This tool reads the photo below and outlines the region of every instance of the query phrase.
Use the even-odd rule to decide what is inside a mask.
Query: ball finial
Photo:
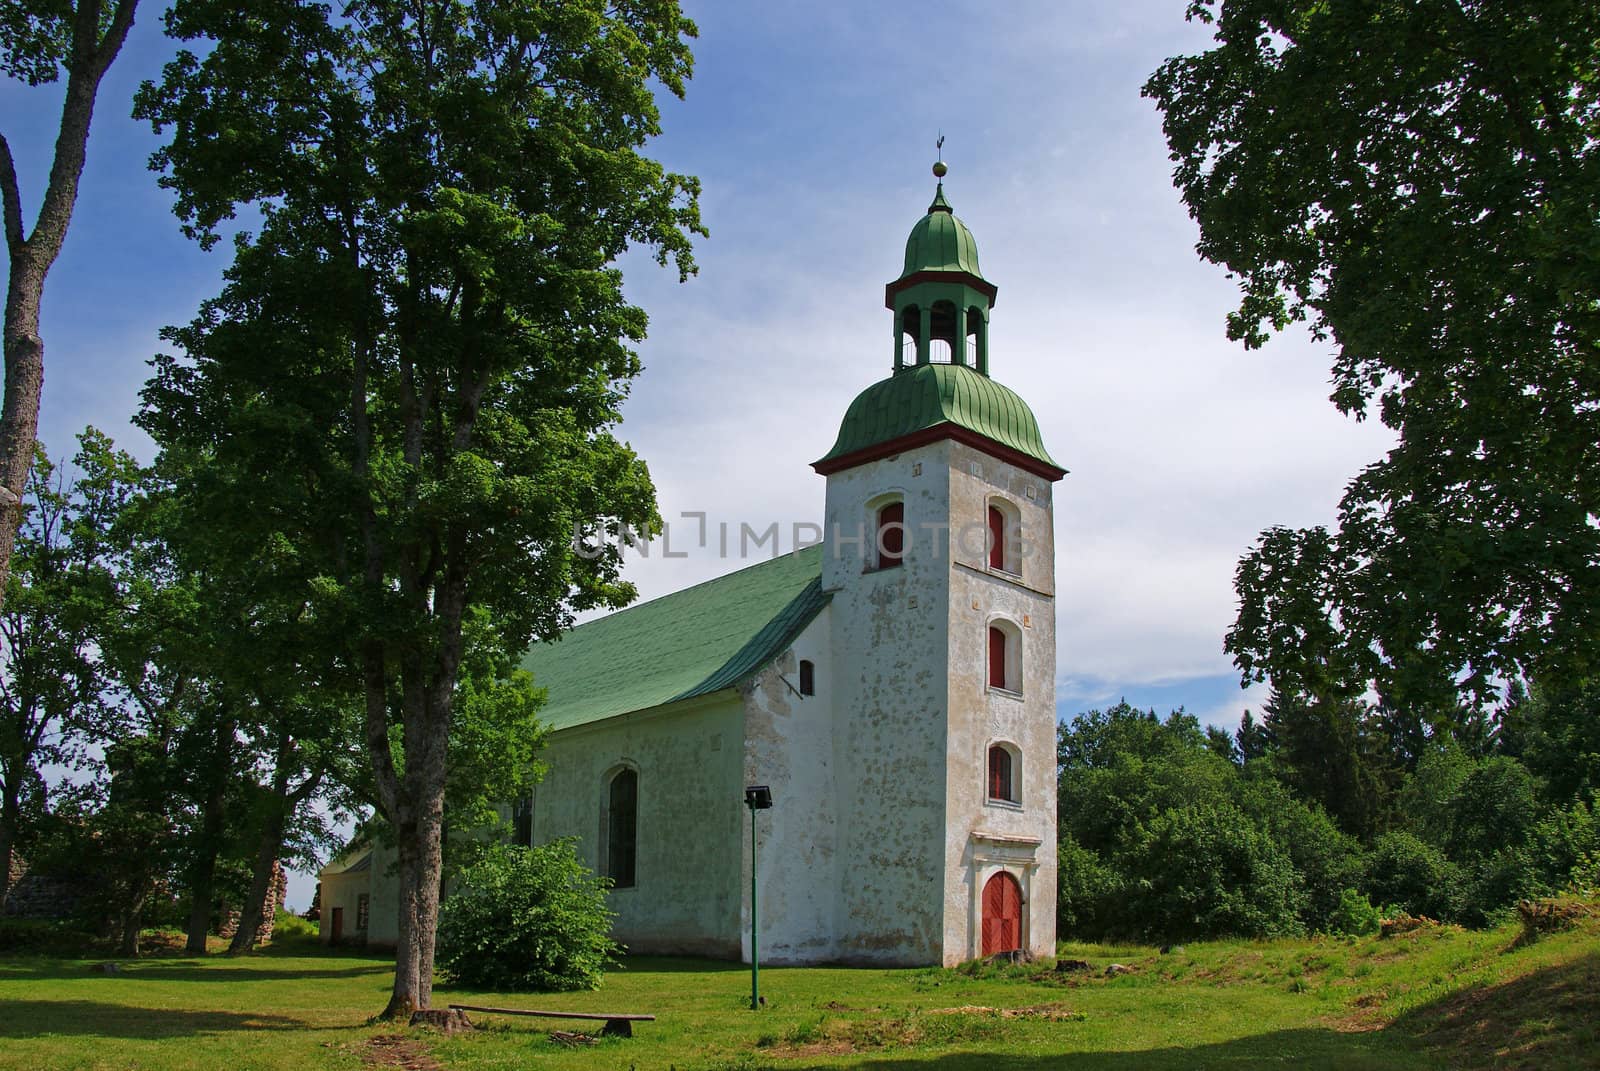
[[[932,168],[932,173],[936,178],[941,179],[948,173],[948,167],[942,160],[935,163]]]

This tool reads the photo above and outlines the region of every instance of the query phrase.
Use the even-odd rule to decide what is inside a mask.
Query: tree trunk
[[[20,780],[12,777],[5,786],[3,800],[0,800],[0,915],[4,910],[4,906],[10,890],[10,874],[16,837],[20,822],[19,786],[13,786],[12,781]]]
[[[421,982],[417,926],[418,917],[416,897],[417,877],[417,825],[409,819],[409,806],[402,805],[402,815],[396,826],[398,895],[395,979],[390,999],[380,1018],[408,1023],[413,1013],[428,1006]]]
[[[280,738],[276,752],[269,810],[264,822],[258,846],[250,890],[228,952],[231,956],[249,951],[258,941],[264,921],[265,902],[275,876],[276,866],[281,855],[285,828],[296,807],[314,793],[322,777],[320,772],[309,776],[292,794],[289,789],[290,774],[296,763],[297,753],[292,739],[285,735]]]
[[[189,885],[192,901],[186,941],[186,952],[191,955],[205,955],[210,925],[217,857],[220,852],[225,820],[225,795],[234,734],[233,723],[227,722],[217,727],[215,740],[216,746],[211,756],[206,795],[203,801],[202,825],[196,858],[190,872]]]
[[[120,930],[119,945],[119,955],[133,959],[139,955],[138,941],[141,929],[142,911],[150,893],[150,883],[141,877],[138,887],[132,890],[125,901],[119,914],[118,922]]]
[[[44,373],[44,346],[38,330],[44,280],[62,247],[78,191],[96,96],[106,70],[119,52],[133,22],[137,0],[119,0],[102,37],[102,0],[78,0],[72,19],[72,39],[66,63],[68,73],[53,162],[32,235],[24,233],[19,185],[9,144],[0,136],[0,196],[4,212],[4,231],[10,266],[3,327],[4,395],[0,407],[0,607],[3,602],[18,527],[26,478],[32,463]]]

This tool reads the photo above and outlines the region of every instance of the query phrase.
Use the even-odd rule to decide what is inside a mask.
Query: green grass
[[[435,1004],[456,1001],[530,1007],[654,1013],[633,1037],[570,1050],[548,1039],[550,1028],[580,1029],[581,1023],[473,1016],[486,1030],[449,1038],[418,1031],[396,1049],[394,1026],[366,1023],[387,997],[390,965],[380,957],[324,952],[298,938],[244,959],[147,958],[108,976],[90,971],[92,961],[19,956],[0,959],[0,1068],[212,1071],[400,1066],[481,1069],[748,1071],[856,1067],[886,1071],[1018,1071],[1292,1067],[1338,1069],[1586,1068],[1600,1049],[1600,916],[1528,943],[1514,926],[1476,933],[1438,927],[1396,937],[1194,944],[1174,956],[1135,946],[1062,945],[1061,956],[1093,963],[1093,972],[1055,972],[1048,964],[949,970],[767,969],[761,974],[767,1009],[749,1012],[747,968],[701,961],[635,958],[611,974],[599,992],[550,995],[495,995],[440,988]],[[1110,961],[1133,966],[1131,975],[1103,976]]]

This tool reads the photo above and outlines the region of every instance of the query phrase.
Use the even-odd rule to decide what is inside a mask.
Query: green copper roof
[[[945,423],[957,425],[1054,468],[1061,469],[1044,447],[1036,420],[1028,405],[1014,392],[965,365],[930,364],[911,367],[864,389],[848,407],[834,446],[817,465]]]
[[[555,642],[533,647],[522,663],[549,695],[539,718],[553,729],[563,729],[714,692],[738,684],[783,651],[829,600],[820,585],[822,547],[816,546],[762,563],[578,626]]]
[[[924,271],[962,271],[981,278],[976,243],[970,230],[953,213],[944,196],[941,182],[928,212],[914,227],[907,241],[902,278]]]

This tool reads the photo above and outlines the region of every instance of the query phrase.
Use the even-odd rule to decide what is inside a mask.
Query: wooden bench
[[[448,1007],[452,1010],[519,1016],[604,1021],[602,1035],[625,1037],[632,1037],[632,1022],[654,1021],[656,1016],[642,1014],[563,1012],[478,1006],[452,1003]]]

